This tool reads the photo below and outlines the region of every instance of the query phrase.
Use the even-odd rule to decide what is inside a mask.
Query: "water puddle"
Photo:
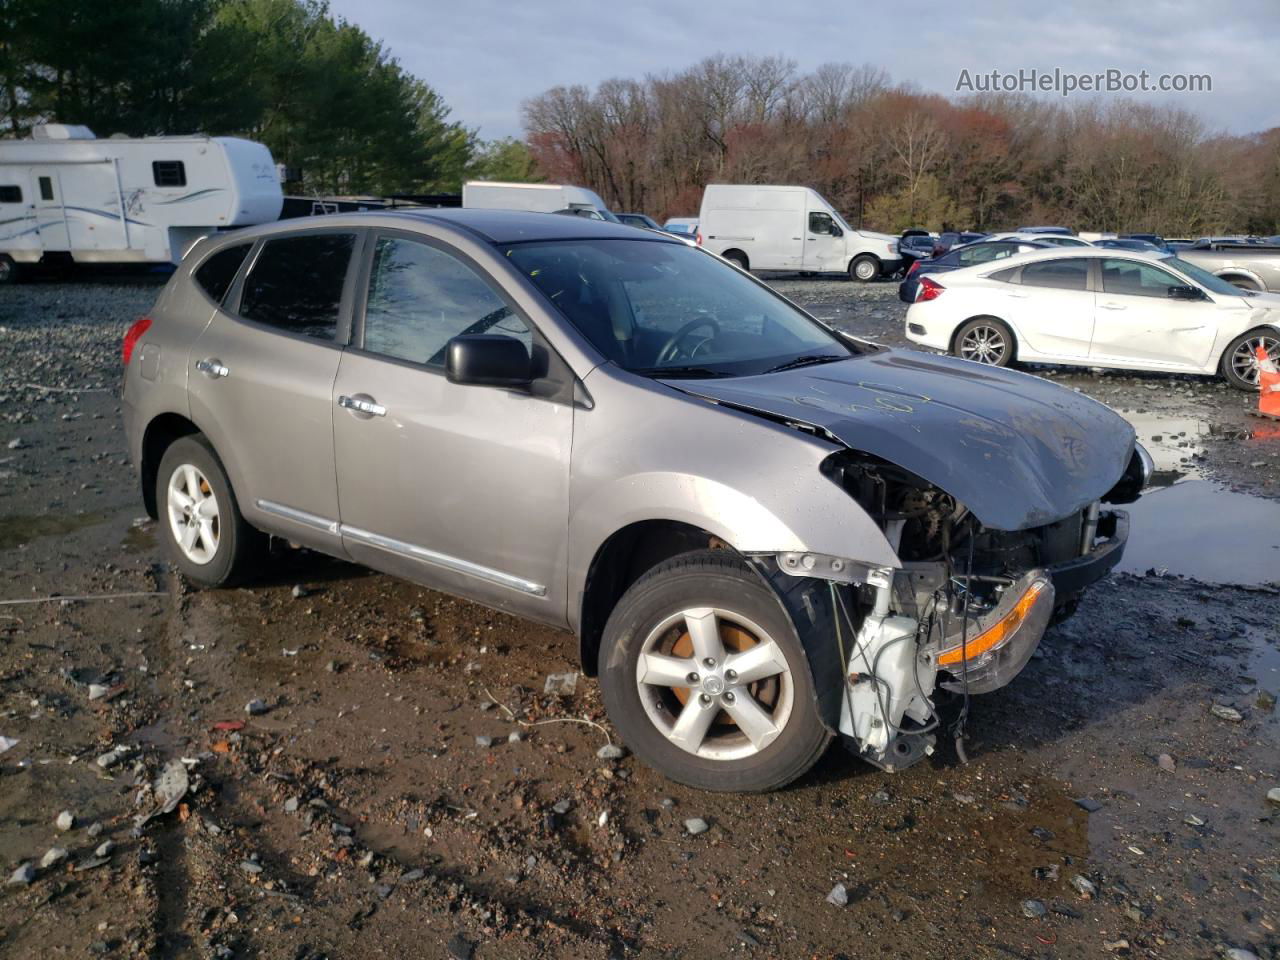
[[[1197,418],[1164,416],[1152,413],[1124,412],[1155,463],[1151,487],[1137,503],[1124,506],[1130,517],[1130,536],[1119,570],[1140,573],[1153,569],[1213,583],[1249,585],[1280,583],[1280,502],[1239,492],[1200,477],[1198,466],[1205,454],[1207,440],[1221,438],[1244,442],[1258,438],[1248,431],[1228,430]]]
[[[1119,570],[1141,573],[1154,569],[1214,583],[1253,585],[1280,582],[1280,502],[1238,493],[1218,484],[1188,478],[1164,488],[1151,489],[1136,503],[1124,506],[1130,517],[1129,539]]]
[[[102,522],[108,518],[105,513],[84,513],[59,515],[51,514],[29,515],[11,515],[0,518],[0,549],[8,549],[26,544],[32,541],[43,537],[64,535]]]

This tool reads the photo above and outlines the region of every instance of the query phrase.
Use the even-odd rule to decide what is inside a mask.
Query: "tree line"
[[[376,194],[456,191],[466,176],[527,180],[535,174],[525,145],[516,140],[480,141],[474,131],[451,119],[448,107],[431,87],[409,73],[361,28],[333,17],[322,0],[0,0],[0,135],[25,137],[35,123],[56,122],[88,125],[100,136],[202,133],[244,136],[267,144],[276,160],[298,177],[287,188],[310,193]]]
[[[1191,112],[1126,100],[1057,102],[1016,95],[986,95],[953,99],[921,93],[874,67],[832,62],[805,74],[785,58],[715,55],[681,72],[605,81],[592,90],[582,86],[555,87],[525,102],[523,110],[528,139],[539,172],[550,180],[583,184],[597,190],[612,208],[664,216],[697,214],[703,187],[710,182],[804,184],[818,189],[854,224],[896,233],[908,227],[998,229],[1029,222],[1064,224],[1081,229],[1156,232],[1178,237],[1230,232],[1280,234],[1280,127],[1244,137],[1215,134]]]

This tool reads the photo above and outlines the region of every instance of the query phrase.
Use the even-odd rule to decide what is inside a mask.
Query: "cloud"
[[[1231,6],[1229,16],[1213,17],[1201,2],[1150,0],[1131,5],[1105,0],[1065,5],[1009,0],[966,6],[780,4],[775,0],[652,0],[644,4],[574,0],[537,0],[531,3],[490,0],[425,4],[417,0],[331,0],[331,10],[379,39],[406,68],[438,90],[452,108],[454,118],[490,137],[521,134],[521,102],[555,85],[594,85],[612,76],[634,77],[679,70],[714,52],[788,56],[803,73],[827,61],[868,62],[924,92],[953,96],[961,70],[1015,72],[1022,69],[1095,73],[1112,68],[1127,72],[1210,74],[1212,93],[1141,95],[1143,101],[1179,106],[1197,113],[1211,130],[1245,133],[1280,124],[1270,90],[1275,71],[1273,41],[1280,32],[1280,5],[1271,0],[1244,0]]]

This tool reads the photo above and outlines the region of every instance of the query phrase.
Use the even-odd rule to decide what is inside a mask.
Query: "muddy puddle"
[[[8,549],[26,544],[42,537],[63,535],[106,521],[107,515],[103,513],[62,514],[12,515],[0,518],[0,549]]]
[[[1152,486],[1137,503],[1125,506],[1131,520],[1129,541],[1119,570],[1138,573],[1154,570],[1213,583],[1254,585],[1280,583],[1280,502],[1244,493],[1203,478],[1197,468],[1206,455],[1206,443],[1218,436],[1221,428],[1201,420],[1125,412],[1154,461]],[[1253,437],[1247,430],[1242,437],[1237,430],[1229,439],[1245,442],[1256,439],[1265,444],[1271,437]],[[1259,449],[1258,457],[1266,456],[1271,451]]]

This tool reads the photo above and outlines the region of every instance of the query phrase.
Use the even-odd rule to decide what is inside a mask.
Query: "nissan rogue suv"
[[[212,589],[251,577],[271,535],[577,634],[583,672],[598,676],[610,718],[634,753],[674,779],[711,790],[776,789],[809,769],[836,735],[867,761],[902,769],[931,750],[938,730],[937,688],[983,694],[1009,682],[1033,654],[1044,630],[1120,559],[1128,524],[1101,503],[1133,500],[1150,468],[1127,423],[1100,403],[1025,374],[866,343],[831,330],[743,271],[680,240],[611,223],[530,213],[459,210],[338,215],[220,234],[198,243],[124,341],[124,417],[144,500],[178,569],[192,582]]]

